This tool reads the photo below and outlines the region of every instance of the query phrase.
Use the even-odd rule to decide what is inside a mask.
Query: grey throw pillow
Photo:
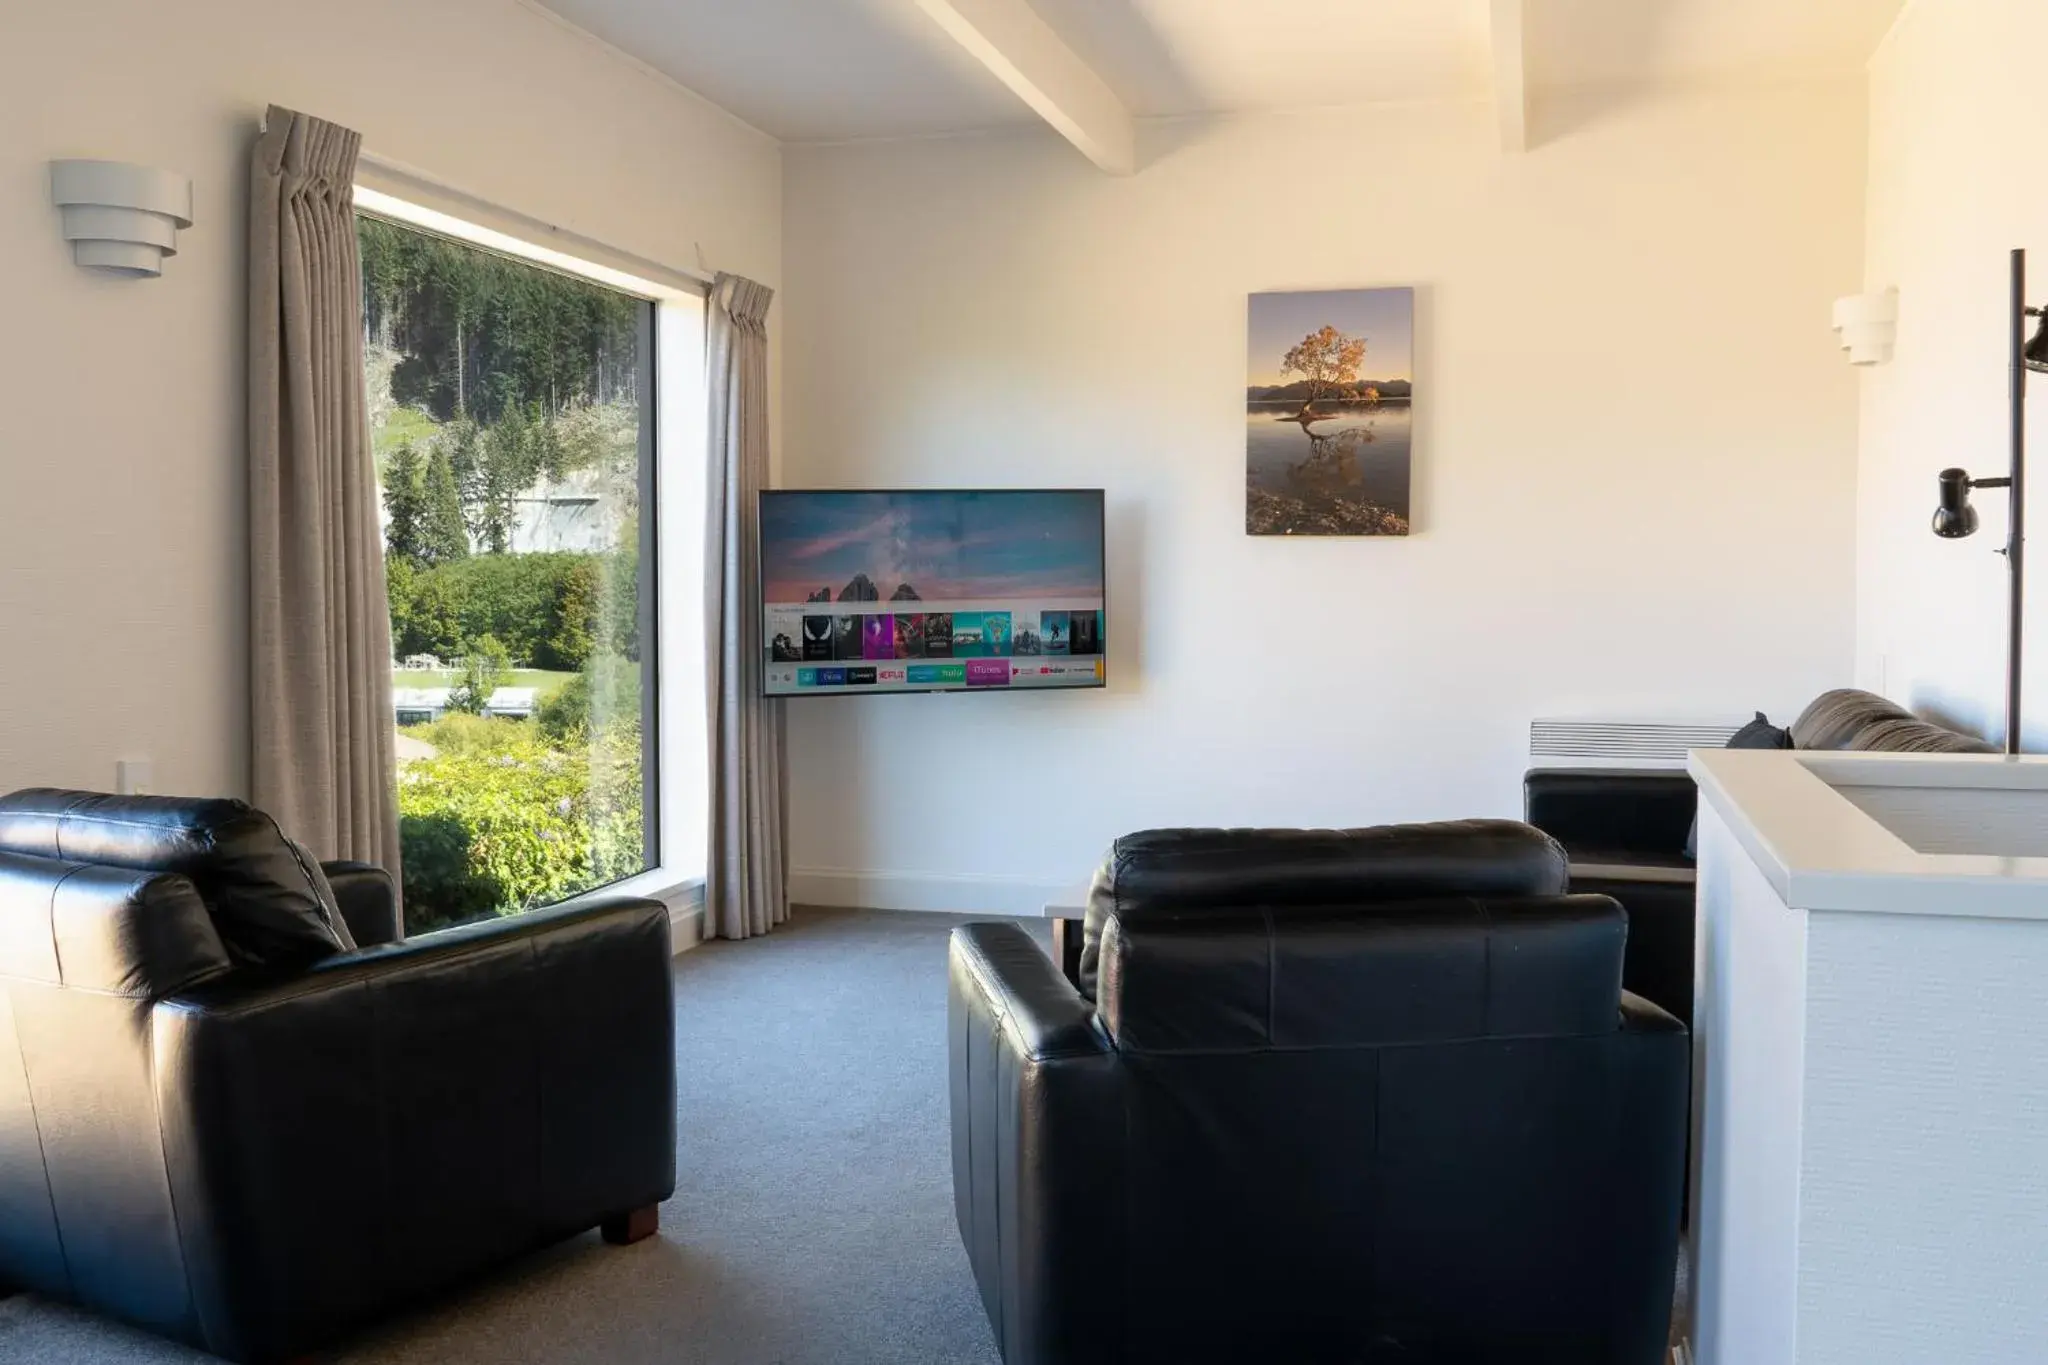
[[[1772,725],[1764,712],[1756,711],[1753,720],[1740,728],[1727,742],[1725,747],[1731,749],[1788,749],[1795,747],[1789,730]]]

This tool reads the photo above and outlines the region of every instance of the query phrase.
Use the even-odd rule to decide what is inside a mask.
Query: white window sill
[[[566,905],[578,905],[618,897],[642,897],[661,901],[668,907],[675,952],[679,953],[695,946],[701,940],[704,897],[704,883],[701,876],[689,876],[661,868],[655,868],[632,877],[585,892],[560,903]]]

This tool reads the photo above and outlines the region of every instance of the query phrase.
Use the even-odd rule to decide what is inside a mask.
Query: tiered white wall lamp
[[[164,257],[176,254],[178,230],[192,225],[192,182],[182,174],[104,160],[59,160],[51,163],[52,199],[62,212],[64,237],[72,243],[76,264],[128,277],[140,278],[160,276]]]
[[[1891,360],[1896,336],[1898,299],[1895,289],[1881,292],[1847,297],[1838,300],[1834,305],[1833,326],[1851,363],[1858,366],[1882,364]]]

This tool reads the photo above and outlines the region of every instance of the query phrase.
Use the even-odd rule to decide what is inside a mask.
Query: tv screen
[[[823,695],[895,692],[1054,689],[1103,686],[1106,634],[1102,490],[901,491],[778,491],[762,493],[759,510],[765,689],[769,695]]]

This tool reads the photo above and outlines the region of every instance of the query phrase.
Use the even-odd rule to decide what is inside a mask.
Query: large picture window
[[[401,839],[407,932],[520,912],[634,875],[656,865],[653,521],[654,304],[586,280],[367,213],[359,214],[370,425],[380,483],[392,633]]]

